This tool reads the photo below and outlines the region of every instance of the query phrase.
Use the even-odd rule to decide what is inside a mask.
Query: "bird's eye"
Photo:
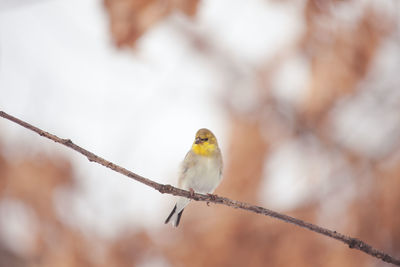
[[[204,139],[201,140],[204,141],[206,141],[204,142],[208,141],[208,138],[204,138]]]

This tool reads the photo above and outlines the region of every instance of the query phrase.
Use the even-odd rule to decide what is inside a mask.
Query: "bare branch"
[[[215,195],[205,195],[196,193],[192,194],[188,191],[177,188],[170,185],[161,184],[136,174],[122,167],[104,159],[89,151],[75,144],[69,139],[63,139],[42,130],[30,124],[8,114],[0,110],[0,116],[11,121],[55,142],[62,144],[78,152],[87,157],[89,161],[95,162],[153,188],[162,193],[171,194],[177,196],[181,196],[198,201],[210,202],[248,211],[268,216],[305,228],[309,230],[335,239],[347,244],[350,248],[357,249],[380,260],[400,266],[400,260],[395,258],[388,254],[374,248],[370,245],[359,239],[343,235],[343,234],[324,228],[308,222],[261,207]]]

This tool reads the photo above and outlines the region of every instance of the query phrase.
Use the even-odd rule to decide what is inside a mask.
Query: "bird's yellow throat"
[[[192,149],[194,153],[202,156],[210,156],[214,153],[216,149],[216,145],[214,144],[210,144],[209,142],[205,142],[200,144],[195,144],[195,142],[192,146]]]

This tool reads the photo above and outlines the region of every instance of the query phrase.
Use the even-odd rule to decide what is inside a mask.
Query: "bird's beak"
[[[195,144],[200,144],[201,142],[201,138],[200,137],[196,137],[195,142]]]

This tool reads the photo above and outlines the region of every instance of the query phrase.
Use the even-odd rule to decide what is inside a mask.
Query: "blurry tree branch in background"
[[[110,23],[110,29],[113,35],[113,38],[116,46],[121,47],[132,46],[139,37],[151,27],[158,22],[175,11],[175,10],[179,10],[188,16],[194,16],[196,13],[199,0],[187,0],[183,1],[179,0],[173,1],[157,1],[153,0],[125,1],[120,1],[104,0],[104,4],[108,11],[111,18]]]
[[[104,159],[89,151],[75,144],[69,139],[63,139],[42,130],[32,125],[10,115],[0,110],[0,116],[13,122],[53,141],[64,145],[78,152],[87,157],[89,161],[95,162],[151,187],[162,193],[165,193],[177,196],[181,196],[198,201],[210,202],[248,211],[259,214],[276,218],[285,222],[293,224],[323,235],[339,240],[346,244],[351,248],[357,249],[363,252],[381,260],[390,263],[400,266],[400,260],[396,259],[389,255],[374,248],[363,241],[352,237],[346,236],[342,234],[295,218],[261,207],[223,197],[220,197],[215,195],[191,194],[190,192],[168,185],[161,184],[136,174],[124,168]]]

